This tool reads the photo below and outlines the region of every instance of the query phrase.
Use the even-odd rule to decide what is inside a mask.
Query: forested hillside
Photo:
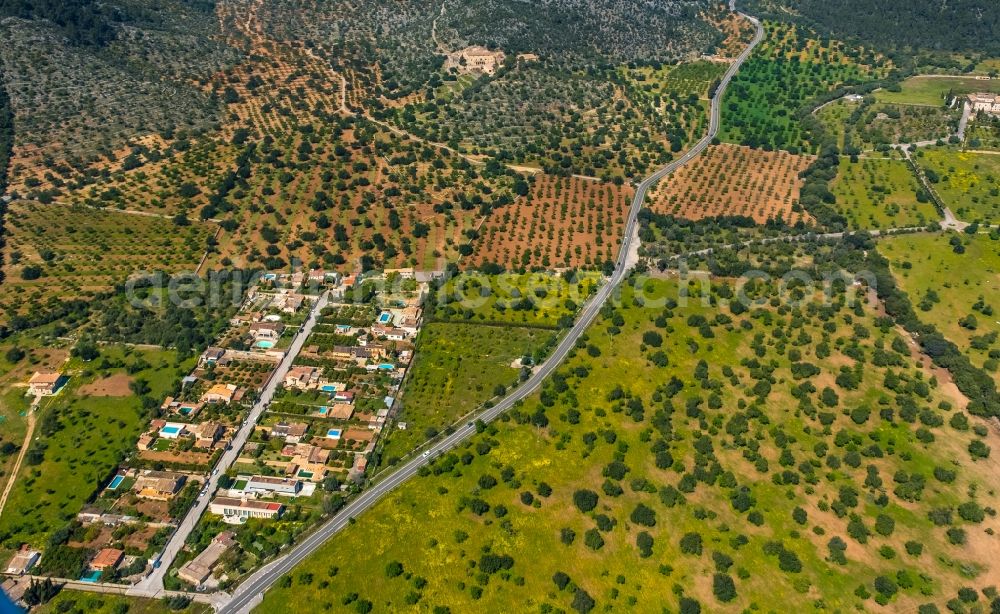
[[[866,43],[885,48],[909,48],[944,51],[974,51],[990,54],[1000,53],[1000,4],[994,0],[954,0],[946,2],[934,0],[878,1],[867,0],[750,0],[747,8],[755,14],[778,19],[785,19],[798,15],[806,24],[837,37],[857,37]]]

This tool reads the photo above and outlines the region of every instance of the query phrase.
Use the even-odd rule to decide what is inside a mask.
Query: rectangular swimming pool
[[[320,387],[321,391],[326,392],[332,393],[337,391],[337,387],[333,385],[324,385]]]
[[[81,582],[95,583],[99,581],[101,577],[102,572],[98,570],[88,570],[80,579]]]
[[[180,433],[181,428],[177,426],[165,426],[161,429],[161,433],[168,435],[172,435]]]
[[[326,437],[332,439],[339,439],[342,433],[341,429],[333,428],[328,430]]]
[[[383,325],[389,323],[392,319],[392,313],[385,311],[379,315],[378,319],[378,323]]]
[[[116,475],[108,486],[107,489],[112,491],[117,489],[124,479],[124,475]]]

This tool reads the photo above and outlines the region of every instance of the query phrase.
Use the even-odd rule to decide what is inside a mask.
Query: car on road
[[[426,450],[428,451],[424,451],[422,455],[424,457],[428,457],[430,454],[430,450]]]
[[[217,468],[213,470],[212,474],[213,476],[218,474],[219,470],[218,468]]]

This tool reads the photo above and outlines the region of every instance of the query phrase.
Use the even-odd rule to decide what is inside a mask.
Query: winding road
[[[717,135],[720,124],[722,99],[727,86],[740,67],[763,37],[763,28],[756,18],[740,13],[755,26],[755,37],[730,66],[717,87],[710,106],[710,122],[707,134],[681,157],[662,167],[641,181],[636,187],[614,273],[610,278],[584,306],[575,324],[563,338],[551,355],[530,378],[501,401],[475,417],[485,422],[492,421],[537,390],[548,376],[560,365],[632,268],[629,255],[637,238],[638,215],[643,206],[647,191],[655,183],[690,161],[702,152]],[[429,447],[422,455],[412,459],[360,494],[332,518],[289,550],[286,554],[257,571],[239,586],[231,600],[220,607],[219,611],[225,613],[248,612],[259,603],[267,589],[351,522],[353,518],[376,504],[380,499],[416,474],[422,467],[475,434],[475,426],[470,422],[458,428],[451,434]]]

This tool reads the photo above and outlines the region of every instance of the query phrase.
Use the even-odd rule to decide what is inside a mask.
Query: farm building
[[[61,374],[57,372],[45,371],[40,371],[33,374],[28,383],[29,392],[36,397],[53,395],[59,389],[62,378]]]

